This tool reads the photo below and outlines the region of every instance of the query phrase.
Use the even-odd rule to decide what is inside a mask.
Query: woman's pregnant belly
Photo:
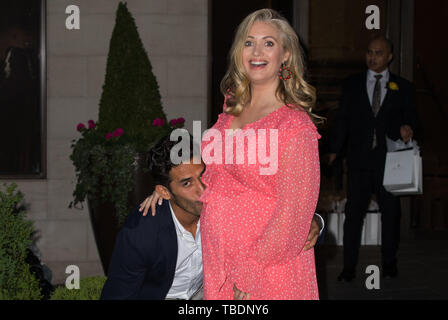
[[[206,205],[202,213],[201,220],[201,232],[205,232],[208,238],[216,240],[214,243],[220,243],[225,242],[225,254],[237,255],[240,250],[244,250],[251,246],[263,232],[264,228],[271,217],[274,211],[276,203],[276,198],[271,196],[252,191],[246,191],[230,197],[224,194],[209,194]]]

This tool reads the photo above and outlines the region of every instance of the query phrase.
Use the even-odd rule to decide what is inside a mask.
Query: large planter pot
[[[91,199],[88,200],[89,213],[96,244],[104,272],[107,277],[111,257],[114,247],[117,234],[119,230],[118,221],[115,209],[112,203],[99,203]]]
[[[88,201],[89,213],[93,231],[99,255],[105,275],[107,276],[109,266],[117,235],[120,229],[115,208],[113,203],[101,203],[89,197]],[[136,164],[134,172],[134,185],[133,189],[128,196],[128,206],[132,210],[138,206],[147,196],[151,194],[154,189],[154,184],[149,173],[143,171],[146,166],[146,156],[142,154],[136,158]]]

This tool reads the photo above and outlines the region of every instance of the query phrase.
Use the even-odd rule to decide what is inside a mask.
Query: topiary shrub
[[[31,243],[31,236],[33,232],[33,227],[30,221],[25,220],[25,212],[19,208],[19,204],[23,199],[23,194],[16,190],[17,184],[8,185],[4,184],[5,192],[0,188],[0,300],[38,300],[42,298],[38,279],[30,271],[30,266],[26,263],[27,251]]]
[[[74,200],[68,207],[75,207],[88,198],[95,207],[105,203],[113,203],[120,226],[137,204],[128,202],[130,192],[135,188],[135,180],[133,175],[136,171],[138,158],[144,159],[144,153],[148,151],[152,143],[157,142],[161,137],[170,134],[172,130],[183,127],[185,119],[181,118],[168,120],[163,110],[157,80],[152,71],[152,66],[141,40],[134,20],[125,3],[120,2],[117,9],[115,26],[112,33],[107,61],[105,80],[99,106],[98,123],[90,120],[87,127],[82,123],[78,124],[77,130],[83,135],[78,139],[73,140],[72,147],[73,151],[70,157],[74,164],[77,178],[76,186],[73,194]],[[142,171],[147,173],[146,168]],[[139,185],[138,190],[143,188]]]
[[[125,3],[120,2],[116,14],[116,23],[112,34],[107,62],[105,81],[99,107],[99,126],[107,132],[111,132],[117,128],[122,128],[137,148],[137,152],[146,152],[150,144],[166,134],[160,127],[153,124],[155,119],[161,119],[165,124],[167,119],[162,107],[161,98],[157,81],[152,71],[152,66],[143,45],[134,20]]]
[[[96,276],[98,277],[92,277],[84,278],[80,280],[80,289],[68,289],[64,286],[58,287],[53,293],[50,300],[99,300],[101,295],[102,290],[106,280],[106,277]]]

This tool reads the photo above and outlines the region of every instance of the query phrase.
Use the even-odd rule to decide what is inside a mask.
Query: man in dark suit
[[[166,136],[148,153],[148,164],[156,186],[156,190],[164,199],[162,205],[156,207],[156,215],[144,215],[138,208],[129,215],[117,238],[108,273],[108,277],[102,292],[101,299],[202,299],[202,256],[200,230],[200,215],[202,208],[202,204],[199,200],[205,188],[201,180],[201,176],[205,169],[205,165],[201,160],[197,165],[191,158],[189,163],[173,164],[170,159],[171,148],[178,143],[170,140],[170,136]],[[313,247],[319,236],[318,218],[313,220],[305,250]],[[190,142],[190,155],[193,155],[193,144]]]
[[[348,168],[347,201],[345,211],[344,236],[344,268],[337,280],[350,281],[354,279],[363,222],[372,193],[375,193],[382,216],[382,257],[383,277],[396,277],[398,273],[396,253],[398,248],[400,232],[400,218],[401,214],[399,198],[386,191],[382,184],[387,150],[386,143],[386,136],[393,140],[401,139],[407,143],[413,136],[416,124],[416,116],[413,87],[410,82],[389,72],[388,67],[393,57],[393,45],[385,36],[375,37],[369,44],[366,56],[367,71],[350,77],[344,82],[339,108],[336,115],[335,122],[332,132],[332,142],[330,147],[329,164],[331,164],[347,142],[347,164]]]
[[[162,205],[157,207],[157,215],[143,216],[138,207],[128,217],[117,238],[109,269],[108,276],[100,299],[200,299],[202,284],[202,257],[199,221],[202,205],[198,198],[203,194],[204,186],[200,178],[205,169],[205,164],[185,163],[174,165],[170,159],[170,152],[172,147],[177,144],[167,136],[148,152],[148,166],[156,185],[156,191],[164,197]],[[193,146],[190,142],[190,154],[193,154]]]

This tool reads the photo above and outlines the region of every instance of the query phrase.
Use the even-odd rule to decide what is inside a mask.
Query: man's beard
[[[171,191],[172,199],[172,200],[175,204],[186,212],[191,214],[197,217],[201,217],[200,216],[202,208],[202,203],[198,201],[191,201],[179,196],[177,196],[172,192]]]

